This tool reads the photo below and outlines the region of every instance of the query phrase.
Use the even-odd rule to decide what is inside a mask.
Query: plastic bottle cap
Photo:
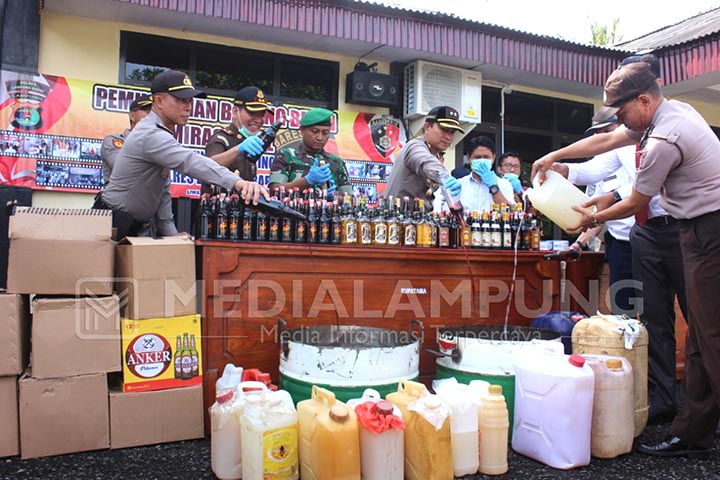
[[[572,354],[569,358],[569,363],[574,366],[579,367],[583,367],[585,363],[585,358],[580,355],[576,354]]]
[[[347,406],[342,404],[335,404],[330,408],[329,413],[330,418],[336,421],[340,422],[344,422],[348,420],[349,416],[349,410]]]
[[[502,386],[500,385],[490,385],[488,391],[489,394],[496,395],[501,395],[502,393]]]
[[[435,409],[441,406],[440,399],[436,396],[432,395],[431,396],[427,396],[424,400],[424,404],[427,408],[431,409]]]
[[[381,400],[376,403],[376,408],[378,413],[382,415],[389,415],[393,413],[393,405],[389,401],[383,400]]]
[[[234,394],[233,390],[229,389],[225,390],[223,390],[219,392],[216,396],[216,400],[219,404],[223,404],[233,399]]]
[[[619,359],[607,359],[606,364],[607,368],[613,370],[622,370],[622,361]]]

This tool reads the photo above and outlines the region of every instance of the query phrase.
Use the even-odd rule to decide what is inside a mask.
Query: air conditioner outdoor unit
[[[418,60],[406,66],[404,72],[404,117],[410,119],[426,115],[433,107],[447,105],[458,110],[462,122],[481,123],[482,74],[478,72]]]

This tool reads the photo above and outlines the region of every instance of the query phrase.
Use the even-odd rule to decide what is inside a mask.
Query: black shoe
[[[637,446],[636,451],[650,455],[665,457],[674,457],[685,456],[692,459],[708,459],[710,454],[710,449],[698,447],[673,436],[657,444],[641,444]]]
[[[665,411],[654,412],[649,415],[647,422],[648,426],[656,425],[664,423],[669,423],[673,421],[677,413],[673,410],[667,410]]]

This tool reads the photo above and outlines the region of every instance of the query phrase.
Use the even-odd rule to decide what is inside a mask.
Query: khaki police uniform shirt
[[[157,228],[161,235],[171,235],[177,233],[172,214],[170,188],[172,170],[232,190],[237,180],[235,175],[209,158],[183,146],[175,139],[172,132],[162,125],[162,121],[158,114],[153,111],[140,121],[126,140],[120,152],[108,184],[102,192],[102,200],[110,207],[130,214],[138,221],[147,222],[157,214],[158,223]]]
[[[237,146],[244,141],[246,137],[240,133],[234,124],[232,124],[218,130],[209,138],[205,151],[205,156],[210,157],[222,153],[231,149],[237,149]],[[244,154],[238,153],[238,157],[232,165],[228,169],[232,172],[238,171],[241,178],[250,181],[254,181],[256,173],[256,165],[246,160]],[[203,183],[202,189],[203,193],[210,193],[211,190],[209,185]]]
[[[315,154],[308,152],[304,144],[302,142],[297,148],[285,148],[276,153],[271,169],[269,184],[279,183],[281,184],[291,182],[298,178],[305,176],[313,165],[317,155],[329,165],[332,176],[337,188],[335,192],[352,194],[352,187],[349,182],[349,176],[344,162],[340,157],[330,154],[324,150]]]
[[[386,196],[402,197],[407,196],[411,199],[416,198],[425,199],[427,207],[433,201],[433,194],[428,195],[428,186],[426,179],[437,182],[439,174],[445,171],[445,167],[437,157],[432,153],[422,136],[413,139],[405,144],[394,163],[385,193]]]
[[[131,131],[126,128],[122,134],[113,134],[106,136],[103,140],[101,148],[101,157],[103,164],[103,172],[104,184],[107,184],[110,178],[111,173],[114,167],[120,150],[125,140]]]
[[[648,130],[647,140],[641,151],[641,163],[636,175],[635,188],[639,193],[649,196],[661,193],[661,205],[672,216],[679,219],[689,219],[720,210],[720,141],[704,119],[692,106],[675,100],[663,100],[653,117],[651,126]],[[627,130],[629,135],[639,141],[642,140],[643,133]]]

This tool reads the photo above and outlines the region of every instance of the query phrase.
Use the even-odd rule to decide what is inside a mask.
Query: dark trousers
[[[102,201],[101,192],[99,192],[95,198],[92,208],[97,209],[112,210],[112,227],[114,231],[114,240],[119,242],[119,241],[128,236],[139,236],[145,225],[144,223],[137,221],[130,215],[122,211],[113,209]]]
[[[635,288],[632,287],[633,275],[632,263],[633,253],[630,242],[616,239],[607,231],[604,237],[606,257],[609,265],[609,282],[611,289],[611,293],[610,300],[611,304],[610,309],[613,314],[618,315],[625,314],[632,317],[637,316],[637,306],[635,305],[638,295]]]
[[[683,384],[684,398],[682,411],[674,421],[671,428],[672,434],[701,447],[710,447],[720,418],[720,346],[720,295],[717,290],[717,283],[720,276],[720,210],[691,220],[682,221],[680,227],[680,236],[684,265],[688,314],[688,338],[686,346],[686,358]]]
[[[676,410],[676,352],[675,329],[675,295],[685,318],[688,319],[685,292],[685,280],[678,221],[665,225],[654,225],[649,223],[642,227],[636,225],[631,229],[630,240],[633,251],[633,271],[636,280],[641,283],[643,300],[640,315],[641,322],[646,326],[649,337],[648,368],[648,388],[651,413],[662,413]]]

